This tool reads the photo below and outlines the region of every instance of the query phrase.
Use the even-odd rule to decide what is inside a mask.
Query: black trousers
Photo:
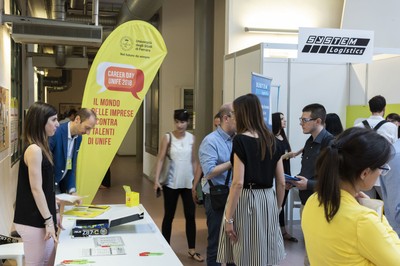
[[[169,244],[170,242],[172,228],[172,224],[174,217],[176,209],[179,196],[181,196],[183,204],[186,223],[186,236],[189,249],[194,249],[195,247],[196,232],[195,215],[195,205],[193,201],[192,196],[191,189],[181,188],[183,189],[172,189],[166,186],[163,186],[164,208],[164,216],[162,224],[162,234]]]

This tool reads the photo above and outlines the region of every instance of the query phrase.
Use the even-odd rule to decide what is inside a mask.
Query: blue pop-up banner
[[[267,126],[271,129],[272,129],[271,113],[271,100],[270,93],[272,78],[269,78],[253,72],[252,75],[251,83],[252,93],[256,95],[259,99],[261,103],[263,114],[264,120]]]

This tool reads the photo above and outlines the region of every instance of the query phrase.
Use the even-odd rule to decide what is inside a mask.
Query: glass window
[[[22,117],[23,113],[22,108],[22,45],[14,42],[11,38],[11,111],[11,130],[15,130],[17,138],[11,139],[11,146],[12,152],[11,161],[12,165],[16,163],[20,158],[22,153],[22,142],[21,138],[22,130]],[[17,1],[12,0],[11,3],[11,11],[13,15],[21,15],[20,9],[18,8]]]
[[[145,151],[155,156],[156,156],[158,152],[159,140],[159,73],[157,73],[146,95],[145,100],[145,119],[146,123],[145,128]]]

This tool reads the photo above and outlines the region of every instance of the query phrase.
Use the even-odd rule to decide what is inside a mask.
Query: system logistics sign
[[[333,29],[325,28],[299,28],[298,53],[298,58],[303,60],[329,62],[346,63],[371,63],[373,54],[373,45],[374,31],[357,30]]]

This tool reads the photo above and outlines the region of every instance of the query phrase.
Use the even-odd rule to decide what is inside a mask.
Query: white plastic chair
[[[289,229],[289,233],[292,234],[293,234],[294,214],[294,208],[301,208],[301,202],[299,196],[299,192],[297,188],[295,187],[291,189],[288,196],[287,203],[285,206],[286,210],[285,211],[286,215],[287,213],[286,218],[288,223]]]
[[[0,245],[0,260],[3,259],[12,259],[16,261],[17,262],[17,266],[23,266],[23,260],[24,254],[23,243],[21,242],[17,243],[13,243]]]

